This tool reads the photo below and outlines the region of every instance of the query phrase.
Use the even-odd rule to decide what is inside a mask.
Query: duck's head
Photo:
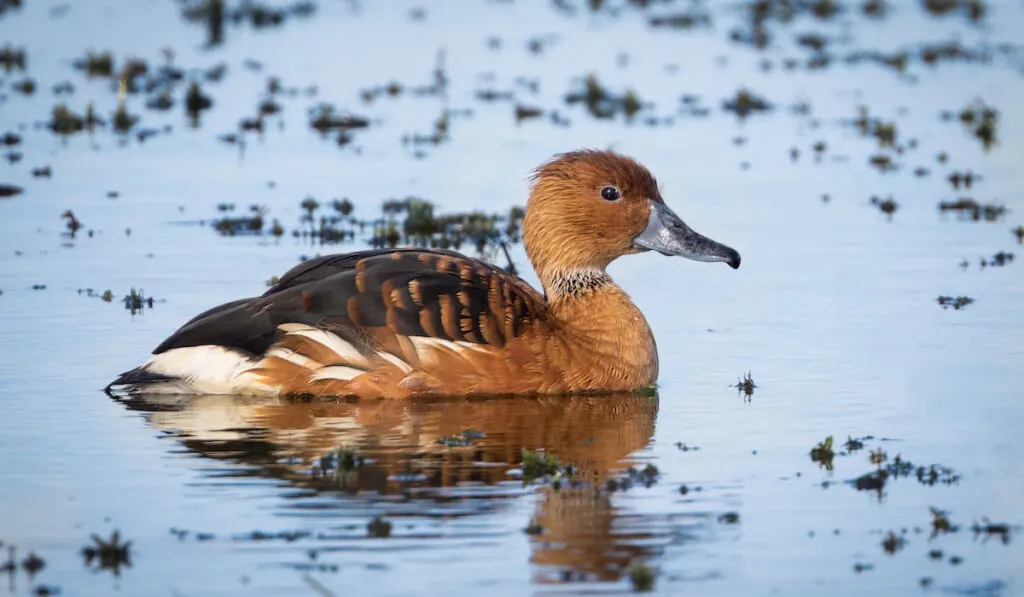
[[[699,261],[724,261],[734,269],[739,267],[741,258],[737,251],[695,232],[664,203],[654,178],[646,168],[635,160],[609,151],[583,150],[558,155],[534,171],[524,224],[524,242],[530,259],[545,285],[556,277],[584,271],[603,272],[609,263],[623,255],[654,250],[664,255],[684,257]]]

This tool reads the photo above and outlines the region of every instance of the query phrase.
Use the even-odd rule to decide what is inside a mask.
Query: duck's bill
[[[734,269],[739,267],[741,260],[740,254],[730,247],[712,240],[694,231],[688,226],[668,207],[663,203],[650,201],[650,216],[647,226],[633,241],[635,247],[647,250],[653,250],[667,256],[679,256],[698,261],[711,262],[723,261]]]

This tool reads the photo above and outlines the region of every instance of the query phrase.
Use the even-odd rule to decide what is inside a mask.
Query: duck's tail
[[[103,390],[109,395],[121,397],[143,394],[237,394],[274,393],[271,389],[253,385],[252,380],[243,378],[243,374],[254,367],[259,359],[243,351],[215,345],[205,345],[178,348],[155,354],[144,364],[120,375]]]

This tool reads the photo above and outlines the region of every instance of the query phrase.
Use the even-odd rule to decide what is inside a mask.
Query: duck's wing
[[[134,374],[178,374],[155,364],[161,362],[161,355],[184,354],[180,349],[214,347],[237,354],[244,361],[231,366],[233,376],[244,370],[263,371],[279,365],[299,377],[298,365],[323,379],[347,380],[386,362],[406,373],[419,368],[427,351],[500,353],[505,344],[535,326],[550,322],[544,298],[520,278],[485,263],[450,251],[404,249],[369,251],[321,257],[296,265],[262,296],[230,302],[202,313],[177,330],[154,350],[154,358]]]

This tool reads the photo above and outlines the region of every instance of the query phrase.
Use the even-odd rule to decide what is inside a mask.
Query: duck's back
[[[557,372],[545,371],[537,365],[545,336],[553,328],[543,297],[516,276],[482,262],[450,251],[404,249],[360,252],[322,257],[298,264],[262,296],[230,302],[199,314],[160,344],[147,364],[121,375],[110,387],[129,392],[224,393],[400,396],[413,394],[516,393],[542,391],[556,382]]]

